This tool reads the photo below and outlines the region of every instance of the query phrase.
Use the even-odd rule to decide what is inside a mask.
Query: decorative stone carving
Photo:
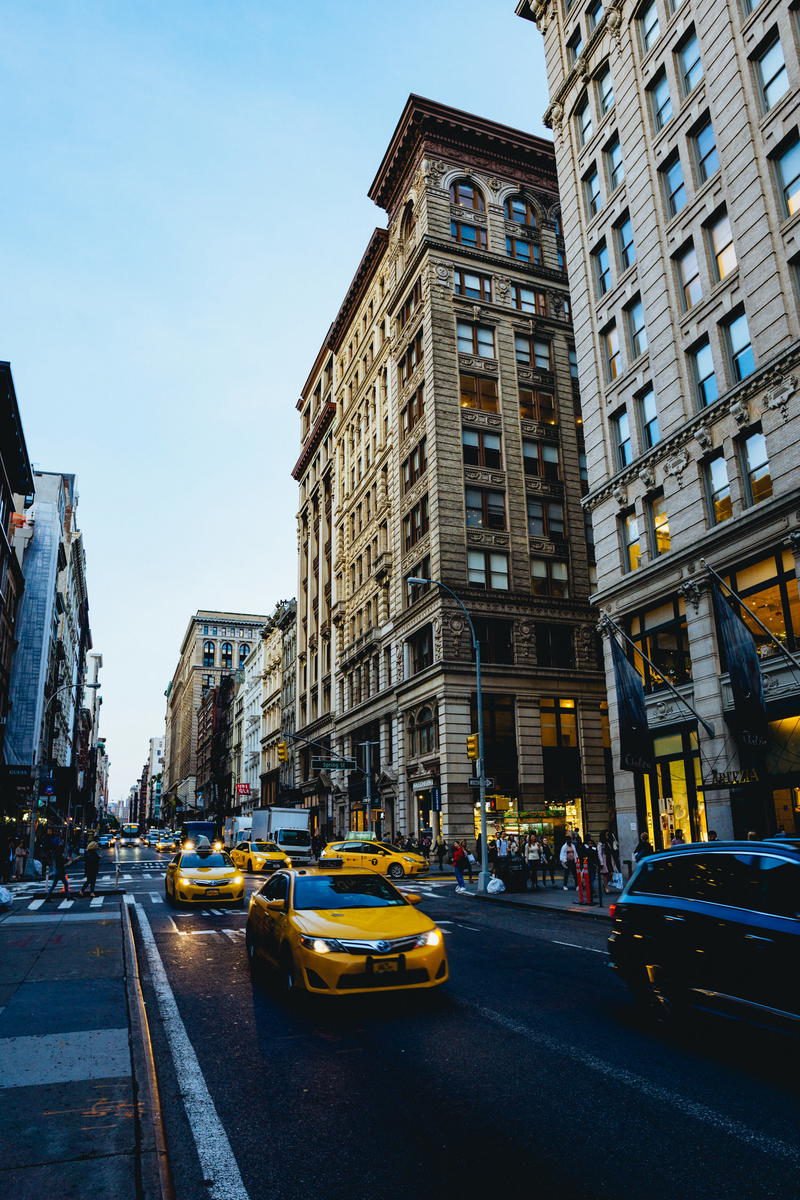
[[[622,0],[613,0],[606,10],[606,26],[618,48],[620,46],[622,33],[622,15],[621,10],[622,4]]]
[[[665,460],[663,465],[665,474],[674,477],[679,487],[682,486],[682,474],[688,468],[690,460],[688,454],[685,449],[681,449]]]
[[[772,387],[768,389],[763,398],[763,403],[765,408],[779,413],[782,420],[786,421],[788,414],[788,404],[797,391],[798,379],[792,374],[779,378]]]
[[[628,496],[627,489],[622,483],[617,483],[612,489],[612,494],[619,507],[622,508],[626,506],[628,502]]]
[[[469,370],[482,370],[487,373],[498,374],[498,365],[496,361],[478,356],[473,357],[465,354],[459,354],[459,365]]]
[[[539,553],[556,554],[556,546],[552,541],[542,538],[530,538],[530,550]]]
[[[555,317],[560,319],[562,317],[564,309],[564,302],[563,297],[560,293],[554,292],[549,294],[549,301],[552,313]]]
[[[677,588],[678,595],[682,595],[686,602],[691,604],[696,615],[698,613],[702,594],[706,588],[706,580],[702,578],[688,580]]]
[[[563,107],[560,103],[555,102],[548,108],[543,117],[543,122],[547,128],[551,128],[556,135],[560,135],[564,112]]]
[[[638,471],[638,477],[644,485],[646,489],[650,490],[654,488],[656,483],[655,469],[653,464],[643,464]]]
[[[440,160],[425,160],[424,167],[424,173],[430,185],[435,186],[439,184],[441,177],[446,169],[444,162]]]
[[[656,712],[658,719],[663,720],[675,713],[675,703],[659,700],[655,706]]]
[[[711,451],[713,444],[711,429],[706,424],[700,424],[694,428],[693,435],[698,444],[703,452]]]
[[[444,295],[449,295],[452,287],[451,278],[451,270],[449,265],[441,262],[432,265],[430,278],[431,284],[437,286]]]
[[[482,319],[483,311],[480,305],[474,304],[471,309],[472,318],[476,323]]]
[[[590,72],[590,67],[587,59],[583,54],[576,60],[574,68],[576,75],[584,81],[588,80]]]
[[[494,281],[495,294],[502,303],[506,303],[508,299],[510,288],[510,281],[504,276],[495,276]]]
[[[782,544],[784,548],[789,549],[795,553],[800,554],[800,529],[794,529],[783,539]]]
[[[466,622],[464,618],[460,615],[456,614],[449,618],[449,628],[456,636],[460,637],[464,630]]]
[[[733,399],[729,406],[729,411],[736,421],[739,426],[744,426],[749,422],[750,418],[748,402],[745,398],[739,397]]]
[[[596,638],[596,631],[590,624],[582,624],[575,630],[576,656],[577,660],[587,665],[598,666],[598,648]]]
[[[532,0],[530,7],[534,21],[541,33],[545,33],[547,26],[549,0]]]
[[[467,531],[467,539],[468,543],[473,544],[486,545],[507,548],[509,544],[508,534],[496,534],[472,529]]]

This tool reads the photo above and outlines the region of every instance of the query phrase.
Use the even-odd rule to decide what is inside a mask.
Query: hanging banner
[[[655,769],[652,740],[648,725],[642,680],[612,633],[610,638],[617,699],[620,747],[619,769],[646,774]]]
[[[767,745],[767,723],[763,680],[754,638],[742,619],[737,615],[724,597],[713,578],[710,582],[718,633],[719,647],[723,654],[729,675],[737,719],[737,735],[741,753],[748,765],[752,765],[754,759]]]

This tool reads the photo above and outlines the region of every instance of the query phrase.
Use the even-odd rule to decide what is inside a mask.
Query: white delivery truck
[[[250,840],[250,833],[252,822],[251,814],[246,816],[226,817],[224,824],[223,838],[225,846],[230,849],[236,846],[239,842]]]
[[[311,837],[309,831],[309,810],[294,808],[270,807],[253,810],[250,838],[254,841],[273,841],[289,856],[293,863],[308,864],[312,860]]]

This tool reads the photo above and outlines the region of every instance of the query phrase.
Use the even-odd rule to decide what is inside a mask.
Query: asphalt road
[[[203,1177],[215,1179],[210,1195],[232,1200],[346,1200],[377,1200],[407,1193],[421,1200],[487,1189],[487,1194],[568,1200],[629,1197],[651,1200],[797,1197],[800,1162],[797,1093],[800,1042],[704,1016],[673,1028],[641,1017],[606,963],[607,923],[588,917],[500,908],[453,893],[453,885],[425,885],[423,908],[446,930],[452,978],[446,988],[434,994],[294,1003],[252,983],[244,954],[244,914],[236,910],[173,911],[158,901],[166,857],[144,849],[120,851],[126,887],[146,929],[137,934],[178,1200],[208,1196]],[[174,998],[189,1044],[176,1065],[162,1019],[164,986]],[[162,963],[161,1008],[155,989]]]

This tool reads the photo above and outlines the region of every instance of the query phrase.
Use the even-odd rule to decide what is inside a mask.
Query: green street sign
[[[331,771],[338,771],[336,770],[348,771],[355,770],[357,766],[356,759],[324,759],[320,757],[312,757],[312,769]]]

